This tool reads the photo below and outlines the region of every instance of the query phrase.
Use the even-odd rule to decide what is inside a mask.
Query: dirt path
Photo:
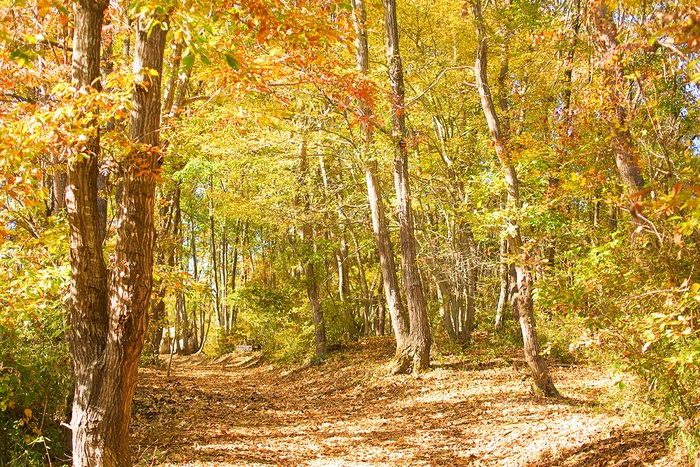
[[[175,358],[172,378],[168,381],[163,370],[142,369],[134,410],[134,458],[140,465],[253,466],[506,466],[510,467],[669,466],[663,434],[625,425],[621,417],[601,408],[596,401],[601,394],[612,389],[612,380],[593,367],[553,367],[554,378],[565,398],[553,402],[530,394],[524,363],[515,356],[486,360],[480,356],[478,364],[456,359],[434,363],[434,369],[419,376],[387,376],[383,364],[391,355],[391,345],[385,340],[370,339],[333,355],[323,366],[286,371],[235,356],[217,359],[198,357]]]

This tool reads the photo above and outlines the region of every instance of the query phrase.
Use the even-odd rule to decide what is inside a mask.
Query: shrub
[[[67,419],[69,395],[72,387],[67,343],[65,339],[66,319],[61,300],[69,274],[65,246],[67,242],[65,228],[49,228],[38,238],[21,242],[7,241],[0,246],[0,465],[17,466],[43,465],[49,456],[55,459],[65,456],[68,448],[67,432],[60,426],[61,421]]]

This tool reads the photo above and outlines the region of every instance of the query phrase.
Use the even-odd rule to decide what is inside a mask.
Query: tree
[[[476,80],[482,107],[497,156],[503,169],[508,193],[508,209],[512,212],[506,228],[511,254],[517,258],[516,267],[518,292],[517,301],[518,313],[524,344],[525,357],[532,372],[535,383],[548,397],[558,397],[559,393],[551,380],[546,362],[541,355],[535,327],[534,309],[532,296],[533,278],[528,262],[529,254],[523,246],[518,219],[512,213],[521,206],[518,181],[516,169],[511,160],[508,150],[508,141],[504,138],[489,88],[487,74],[487,60],[488,46],[485,25],[482,13],[480,0],[475,0],[472,4],[478,42],[475,68]]]
[[[116,213],[116,241],[109,282],[99,231],[99,214],[97,206],[97,169],[100,150],[99,128],[93,123],[91,136],[84,147],[68,163],[67,207],[70,229],[70,255],[72,274],[70,290],[71,322],[71,353],[73,358],[75,389],[71,425],[73,433],[73,466],[131,466],[128,432],[139,359],[146,330],[146,316],[151,293],[154,242],[155,238],[153,215],[156,178],[159,166],[160,84],[166,32],[165,13],[160,6],[140,13],[136,18],[136,41],[134,51],[134,69],[136,80],[132,95],[132,109],[129,135],[135,149],[124,156],[122,190]],[[82,1],[74,3],[75,17],[73,80],[81,91],[90,93],[99,90],[99,65],[101,30],[107,2]]]
[[[416,372],[429,367],[431,340],[426,301],[416,260],[416,247],[411,199],[411,193],[408,168],[408,144],[406,132],[403,66],[399,49],[399,34],[395,0],[384,0],[384,17],[386,36],[386,52],[389,71],[389,80],[391,91],[392,139],[394,147],[394,181],[396,193],[401,243],[403,282],[403,287],[406,297],[410,326],[409,334],[402,348],[398,352],[397,361],[392,373],[401,373],[412,367]]]
[[[597,31],[593,36],[605,62],[604,66],[603,85],[607,103],[603,113],[611,132],[611,138],[612,148],[618,173],[628,194],[638,192],[644,187],[645,183],[639,164],[639,157],[635,150],[625,105],[625,76],[621,50],[618,41],[618,32],[607,6],[604,1],[595,2],[592,14]]]
[[[409,332],[408,322],[404,305],[401,298],[393,248],[387,227],[387,223],[379,179],[377,175],[378,167],[377,161],[370,158],[370,151],[373,135],[372,108],[363,100],[361,100],[358,110],[362,120],[361,128],[362,132],[361,150],[365,173],[365,177],[372,218],[373,231],[380,263],[385,296],[395,336],[397,353],[403,348]],[[364,0],[353,0],[356,58],[356,67],[363,77],[367,75],[369,67],[369,49],[367,37],[367,15]]]

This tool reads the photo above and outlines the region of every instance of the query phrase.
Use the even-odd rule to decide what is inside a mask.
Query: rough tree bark
[[[518,294],[517,303],[520,324],[523,337],[525,358],[532,372],[535,384],[547,397],[557,397],[559,394],[551,379],[546,362],[539,353],[540,349],[535,328],[534,309],[532,297],[533,278],[528,264],[529,252],[524,248],[517,217],[511,217],[507,230],[511,254],[517,258],[516,266]],[[474,16],[478,42],[475,68],[476,82],[480,97],[482,107],[496,152],[504,171],[507,188],[507,207],[511,210],[517,209],[520,205],[517,174],[508,151],[507,142],[503,137],[487,80],[487,43],[485,26],[482,13],[480,0],[474,0],[471,5]]]
[[[416,260],[416,248],[408,168],[408,162],[405,117],[403,68],[399,48],[399,39],[395,0],[383,0],[386,37],[386,52],[388,64],[392,106],[392,138],[394,142],[394,181],[397,199],[397,212],[399,220],[402,258],[403,285],[407,304],[410,326],[409,336],[397,353],[397,361],[392,373],[400,373],[408,371],[411,367],[415,372],[429,368],[431,340],[426,301]]]
[[[93,401],[102,383],[105,364],[103,360],[108,329],[108,272],[104,261],[99,231],[99,219],[97,201],[97,182],[100,147],[99,129],[95,123],[92,134],[78,156],[70,159],[67,166],[66,208],[70,230],[70,248],[71,280],[69,292],[70,298],[70,346],[75,384],[71,424],[73,439],[73,465],[77,467],[107,464],[102,461],[107,456],[110,464],[116,464],[115,453],[121,446],[109,445],[110,453],[106,453],[102,442],[107,436],[102,417]],[[100,90],[100,45],[104,11],[108,1],[95,2],[86,0],[74,3],[75,24],[73,50],[72,78],[76,88],[83,89],[91,87]]]
[[[378,174],[378,165],[376,160],[370,158],[369,153],[373,136],[372,111],[365,102],[360,101],[359,110],[363,120],[361,127],[362,135],[362,147],[365,175],[372,218],[373,230],[381,268],[383,286],[396,341],[397,356],[399,349],[403,347],[409,332],[408,319],[406,311],[401,298],[393,248],[388,231]],[[363,74],[368,74],[369,57],[366,22],[366,12],[364,0],[353,0],[354,27],[356,34],[355,42],[356,48],[356,67]]]
[[[137,23],[134,70],[137,77],[132,96],[130,138],[140,148],[125,157],[123,171],[123,192],[117,208],[115,225],[116,237],[110,281],[101,246],[97,192],[97,170],[99,147],[97,128],[79,156],[68,162],[67,208],[69,220],[72,276],[70,289],[71,307],[71,350],[73,358],[75,389],[71,426],[73,433],[73,466],[130,467],[129,425],[139,357],[143,346],[152,281],[154,234],[153,216],[155,189],[154,172],[158,166],[158,133],[160,118],[160,77],[166,30],[156,18],[141,18]],[[75,18],[73,80],[77,87],[99,86],[99,59],[101,29],[106,2],[81,1],[74,3]],[[156,75],[143,72],[155,69]],[[142,170],[145,164],[152,170]]]

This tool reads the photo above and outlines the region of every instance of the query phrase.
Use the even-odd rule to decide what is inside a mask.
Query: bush
[[[615,233],[609,241],[584,251],[568,251],[571,268],[540,282],[537,296],[538,305],[550,315],[550,322],[542,322],[548,339],[561,349],[567,347],[595,361],[606,363],[636,375],[639,386],[626,389],[642,396],[640,402],[655,407],[658,416],[679,430],[678,438],[687,446],[698,445],[700,430],[700,337],[698,325],[700,310],[700,286],[695,269],[697,252],[655,242],[653,237],[641,235],[631,236],[625,233]]]
[[[237,290],[233,298],[234,306],[238,307],[239,312],[236,327],[233,331],[220,335],[218,353],[225,353],[234,350],[236,345],[246,343],[260,348],[268,358],[278,361],[301,361],[309,357],[313,344],[314,328],[306,304],[296,307],[295,293],[291,290],[279,291],[255,285],[248,285]]]
[[[0,465],[17,466],[44,465],[50,455],[53,459],[67,457],[69,435],[59,424],[68,417],[68,401],[72,386],[67,342],[64,338],[67,320],[61,302],[69,274],[65,246],[67,242],[65,228],[48,228],[40,238],[21,242],[7,241],[0,246]]]

